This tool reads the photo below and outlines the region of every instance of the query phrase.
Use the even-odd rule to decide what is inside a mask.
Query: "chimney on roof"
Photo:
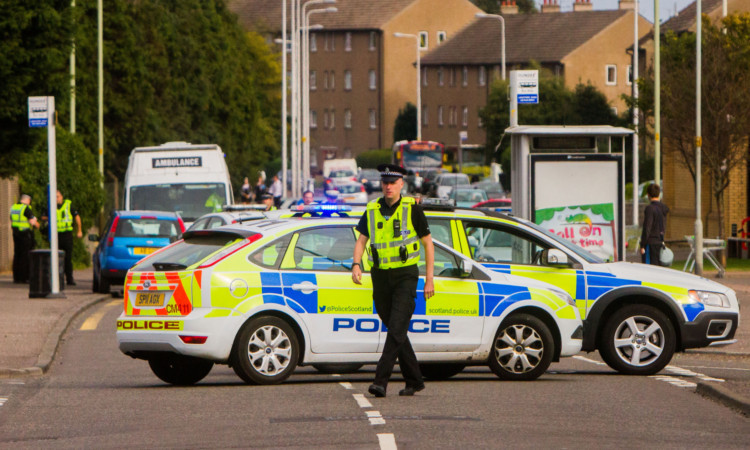
[[[635,8],[635,1],[633,0],[619,0],[619,9],[622,10],[634,10]]]
[[[555,13],[560,12],[560,6],[557,2],[557,0],[544,0],[544,2],[542,5],[542,13]]]
[[[593,9],[593,5],[590,0],[575,0],[574,4],[573,5],[573,11],[575,12],[588,11],[592,11]]]
[[[517,14],[518,12],[518,7],[515,0],[509,0],[507,1],[503,1],[501,2],[501,6],[500,13],[503,15],[510,15]]]

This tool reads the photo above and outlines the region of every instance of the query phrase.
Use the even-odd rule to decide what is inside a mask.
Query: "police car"
[[[656,266],[623,262],[607,263],[596,256],[529,221],[490,210],[458,208],[439,203],[423,205],[433,239],[442,242],[493,271],[547,282],[565,291],[574,298],[584,323],[583,350],[589,352],[597,350],[608,365],[623,374],[648,375],[658,372],[668,364],[675,352],[687,349],[731,344],[740,321],[739,305],[734,291],[718,283],[692,274]],[[337,213],[361,217],[363,208]],[[292,215],[303,215],[302,211]]]
[[[147,257],[130,270],[125,283],[124,310],[117,322],[117,338],[120,350],[131,357],[147,360],[154,374],[165,382],[181,385],[195,384],[206,376],[214,364],[228,364],[248,384],[276,384],[288,378],[297,365],[357,364],[374,363],[379,359],[387,332],[373,305],[371,280],[366,259],[362,286],[352,283],[350,270],[356,237],[356,219],[339,218],[327,220],[304,219],[262,220],[208,230],[185,232],[182,240]],[[581,347],[582,323],[573,299],[562,290],[545,283],[488,270],[441,243],[435,243],[435,296],[425,302],[423,277],[418,286],[415,312],[409,328],[411,342],[428,378],[444,378],[459,372],[467,365],[488,365],[500,379],[532,380],[544,373],[552,361],[578,353]]]

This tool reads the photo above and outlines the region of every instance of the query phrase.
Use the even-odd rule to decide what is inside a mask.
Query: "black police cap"
[[[377,166],[377,170],[381,172],[381,180],[387,182],[392,182],[403,178],[403,176],[407,174],[407,171],[403,168],[397,165],[391,164],[381,164]]]

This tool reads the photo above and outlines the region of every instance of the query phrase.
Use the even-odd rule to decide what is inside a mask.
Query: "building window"
[[[457,71],[455,66],[453,67],[451,67],[450,80],[450,86],[454,86],[456,85],[456,81]]]
[[[352,78],[351,71],[346,69],[345,74],[345,87],[344,85],[345,90],[350,91],[352,88]]]
[[[329,87],[331,90],[335,90],[335,72],[331,70],[330,74]]]
[[[617,70],[616,65],[607,65],[606,68],[606,85],[616,85],[617,83]]]
[[[437,71],[438,79],[438,84],[439,86],[443,86],[444,84],[444,70],[442,66],[440,66]]]
[[[330,129],[334,129],[335,127],[335,111],[333,108],[330,112]]]
[[[372,90],[376,90],[376,71],[374,70],[370,70],[369,73],[369,89]]]
[[[468,126],[469,114],[468,108],[467,106],[463,106],[462,113],[462,125],[463,127],[467,127]]]
[[[480,108],[477,112],[477,128],[483,128],[483,121],[481,115],[481,110]]]
[[[328,117],[329,117],[328,113],[328,109],[324,109],[324,122],[323,127],[324,129],[328,129]]]
[[[427,86],[428,84],[428,74],[427,67],[423,67],[422,70],[422,84],[423,86]]]
[[[335,51],[335,33],[331,32],[330,35],[330,51]]]
[[[376,37],[377,36],[376,32],[370,32],[369,39],[369,50],[371,51],[375,51],[377,42]]]
[[[480,66],[478,72],[478,82],[479,86],[485,86],[486,84],[486,70],[485,66]]]
[[[444,125],[443,110],[443,106],[438,106],[438,110],[437,108],[438,114],[438,125],[442,127]]]
[[[313,52],[317,52],[317,41],[316,37],[317,37],[316,33],[311,33],[309,37],[310,41],[309,43],[310,45],[310,51]]]
[[[419,46],[420,50],[428,50],[429,46],[428,39],[428,32],[426,31],[420,31],[419,34]]]
[[[439,45],[447,39],[447,33],[444,31],[438,31],[437,34],[437,41],[438,45]]]
[[[633,69],[632,65],[628,65],[627,68],[627,85],[632,85],[633,83]]]
[[[345,50],[346,52],[350,52],[352,48],[351,45],[352,37],[352,33],[350,32],[346,32],[345,37]]]
[[[457,122],[457,110],[455,106],[451,106],[449,110],[449,126],[454,127],[456,126]]]
[[[377,124],[376,121],[376,113],[374,109],[370,109],[369,112],[369,125],[370,129],[376,129]]]
[[[462,71],[462,86],[468,86],[468,68],[467,66],[463,66]]]
[[[429,121],[428,118],[428,107],[423,105],[422,110],[422,122],[423,126],[427,126]]]
[[[352,114],[350,109],[345,109],[344,118],[344,125],[346,129],[351,129],[352,127]]]
[[[613,115],[617,116],[618,115],[618,111],[617,107],[610,107],[611,111],[612,111]]]
[[[316,90],[317,88],[317,78],[316,71],[312,70],[314,71],[310,71],[310,79],[309,77],[310,90]],[[325,80],[324,78],[324,82],[325,84]]]
[[[317,127],[317,113],[315,110],[311,110],[310,113],[310,127],[316,129]]]

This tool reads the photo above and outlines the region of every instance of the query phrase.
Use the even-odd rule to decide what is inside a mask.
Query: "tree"
[[[748,160],[748,138],[750,131],[750,64],[750,13],[728,15],[717,24],[710,22],[708,16],[703,16],[702,65],[702,169],[717,207],[719,234],[722,239],[726,236],[724,224],[724,196],[730,181],[730,173]],[[695,86],[696,75],[695,46],[695,33],[676,34],[668,31],[662,41],[662,90],[661,94],[662,108],[661,128],[664,153],[675,152],[677,159],[689,171],[694,181],[696,177],[695,156],[696,117]],[[650,70],[640,86],[652,88],[639,98],[639,107],[653,118],[653,74]],[[708,223],[709,208],[703,221]]]
[[[539,69],[539,105],[520,105],[518,113],[518,123],[526,125],[618,125],[619,120],[612,111],[605,96],[592,85],[578,84],[573,91],[566,88],[561,77],[557,77],[549,71],[540,68],[538,64],[532,63],[532,69]],[[509,89],[509,82],[498,79],[493,82],[486,106],[481,110],[480,115],[487,131],[486,158],[487,163],[494,158],[502,165],[505,173],[510,173],[510,139],[504,137],[504,133],[510,122],[508,93]]]
[[[399,109],[399,113],[395,122],[393,136],[394,142],[402,140],[413,140],[417,139],[417,133],[416,129],[417,125],[417,110],[415,105],[409,102],[408,102],[404,109]]]

